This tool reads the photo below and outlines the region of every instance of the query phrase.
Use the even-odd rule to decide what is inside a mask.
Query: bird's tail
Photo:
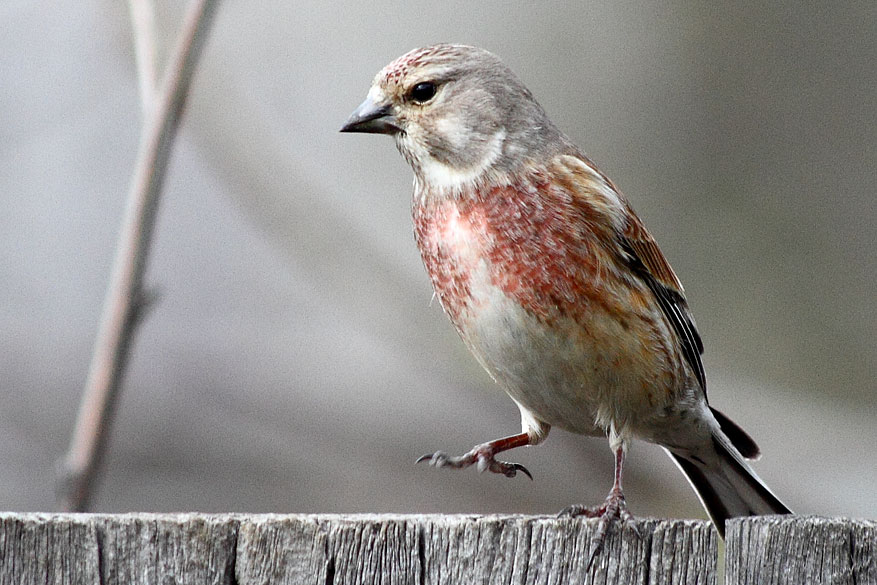
[[[725,520],[732,517],[775,514],[791,514],[791,510],[777,498],[746,462],[744,458],[755,459],[760,455],[757,445],[742,429],[718,411],[712,410],[722,430],[713,435],[716,457],[709,462],[667,451],[688,479],[721,535],[724,539]]]

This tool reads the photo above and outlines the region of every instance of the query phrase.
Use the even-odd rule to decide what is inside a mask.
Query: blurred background
[[[383,512],[555,512],[572,503],[600,503],[611,485],[612,458],[606,442],[553,431],[545,445],[512,453],[535,475],[535,481],[414,466],[417,456],[440,449],[454,453],[519,430],[518,410],[472,359],[435,302],[413,241],[410,213],[411,173],[388,138],[337,133],[382,66],[413,47],[444,41],[480,45],[500,55],[527,84],[551,116],[624,190],[681,276],[705,343],[710,400],[754,435],[765,454],[755,469],[799,513],[877,517],[877,307],[874,282],[877,275],[877,2],[799,5],[680,2],[321,2],[310,0],[285,3],[227,2],[221,5],[202,58],[166,180],[146,282],[160,297],[138,332],[93,509],[100,511]],[[0,5],[0,430],[0,509],[53,511],[54,462],[65,452],[86,375],[138,143],[141,117],[127,4],[115,1],[5,2]],[[694,494],[661,449],[637,442],[625,470],[628,502],[637,515],[705,517]],[[157,0],[162,60],[173,45],[186,3]]]

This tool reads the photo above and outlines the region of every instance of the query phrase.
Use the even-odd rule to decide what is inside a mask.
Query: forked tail
[[[758,449],[754,442],[742,430],[723,415],[713,411],[723,430],[712,437],[717,457],[708,463],[667,451],[690,482],[723,539],[726,519],[733,517],[793,513],[788,507],[780,501],[745,461],[741,451],[750,457],[757,457]]]

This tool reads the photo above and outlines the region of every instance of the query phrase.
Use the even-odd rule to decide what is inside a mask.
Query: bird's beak
[[[393,115],[390,106],[376,103],[369,95],[351,115],[340,131],[345,132],[354,132],[373,133],[394,134],[400,131],[397,120]]]

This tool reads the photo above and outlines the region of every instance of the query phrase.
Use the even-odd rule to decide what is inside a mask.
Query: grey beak
[[[343,132],[354,132],[373,133],[394,134],[400,131],[396,118],[393,115],[389,105],[376,104],[369,96],[351,115],[340,131]]]

